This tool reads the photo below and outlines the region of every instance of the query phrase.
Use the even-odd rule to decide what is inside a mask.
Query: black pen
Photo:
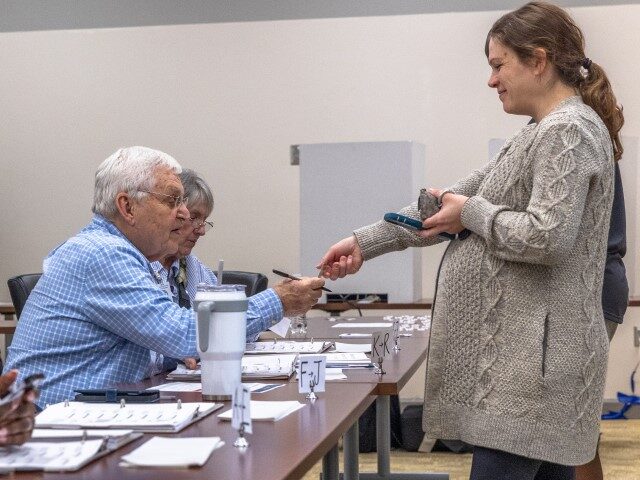
[[[272,269],[272,272],[277,275],[293,280],[301,280],[301,278],[297,277],[294,276],[284,272],[274,269]],[[325,287],[321,287],[321,290],[331,293],[333,292],[329,289]]]

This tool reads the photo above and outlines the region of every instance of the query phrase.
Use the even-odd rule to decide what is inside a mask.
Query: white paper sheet
[[[76,438],[81,439],[86,434],[88,438],[105,437],[118,437],[130,435],[134,432],[130,429],[72,429],[68,430],[56,429],[43,429],[35,428],[32,433],[32,439],[49,439],[72,438]]]
[[[347,377],[340,368],[326,368],[325,373],[325,380],[328,381],[332,381],[343,380],[347,379]]]
[[[171,382],[163,384],[157,385],[149,388],[146,390],[155,390],[171,392],[198,392],[202,390],[202,384],[199,382]]]
[[[342,333],[338,335],[341,338],[371,338],[373,334],[367,333]]]
[[[306,405],[296,401],[251,401],[251,404],[250,408],[252,421],[277,421],[298,410],[304,407]],[[231,420],[232,414],[232,410],[230,409],[218,415],[218,418],[225,420]]]
[[[366,354],[362,352],[348,352],[344,353],[340,352],[332,352],[323,354],[327,359],[327,368],[338,368],[342,369],[349,368],[368,368],[373,366],[370,358],[368,358]],[[304,358],[308,355],[301,355],[300,358]]]
[[[339,324],[332,325],[331,329],[332,328],[392,328],[394,324],[390,323],[339,323]]]
[[[283,386],[283,384],[274,384],[254,383],[242,383],[247,386],[252,394],[257,393],[265,393],[274,389],[279,388]]]
[[[329,363],[338,363],[342,362],[347,363],[370,363],[370,359],[365,353],[361,352],[333,352],[326,354],[328,364]]]
[[[177,438],[169,437],[152,437],[151,439],[130,453],[123,456],[120,466],[127,467],[185,468],[204,465],[214,450],[225,444],[218,437]]]
[[[283,319],[268,329],[273,332],[277,335],[284,338],[286,336],[290,326],[290,319],[287,317],[283,317]]]
[[[20,446],[0,447],[0,471],[22,470],[67,471],[77,470],[90,461],[103,447],[103,439],[94,440],[50,443],[46,442],[28,442]]]
[[[371,352],[371,344],[369,343],[364,344],[358,343],[353,344],[349,343],[335,342],[335,352],[349,353],[358,352],[367,353]]]

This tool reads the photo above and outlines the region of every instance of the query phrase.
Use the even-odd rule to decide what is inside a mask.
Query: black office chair
[[[9,289],[11,298],[15,308],[16,314],[16,319],[19,319],[21,313],[30,293],[36,285],[42,274],[40,273],[36,273],[34,274],[25,274],[10,278],[7,282]]]
[[[238,284],[247,286],[245,292],[247,297],[249,297],[267,289],[268,283],[268,279],[264,274],[259,273],[240,271],[224,271],[222,277],[222,284]]]

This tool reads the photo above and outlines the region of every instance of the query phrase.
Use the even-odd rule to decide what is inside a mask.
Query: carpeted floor
[[[605,480],[640,480],[640,420],[632,420],[611,420],[602,422],[602,433],[600,451]],[[415,453],[398,450],[391,453],[391,469],[395,472],[449,472],[451,480],[468,480],[471,463],[471,454],[433,453]],[[376,461],[376,454],[360,454],[360,472],[375,472],[377,468]],[[304,476],[304,480],[318,480],[321,469],[321,462]]]

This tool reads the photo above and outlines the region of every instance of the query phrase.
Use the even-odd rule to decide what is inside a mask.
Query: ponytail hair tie
[[[587,57],[585,57],[582,61],[581,65],[584,69],[589,70],[592,64],[592,61]]]

